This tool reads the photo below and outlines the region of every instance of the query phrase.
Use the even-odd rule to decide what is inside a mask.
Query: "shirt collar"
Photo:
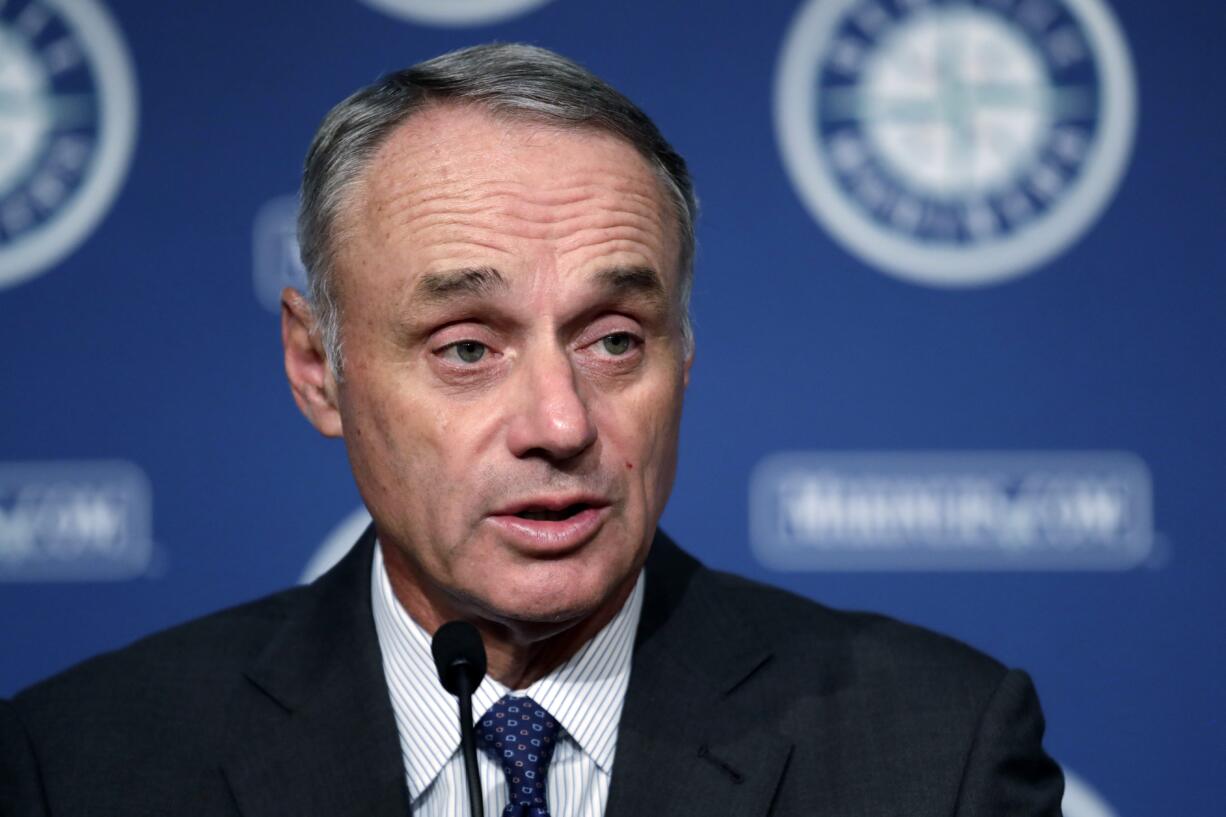
[[[416,800],[430,786],[459,747],[456,699],[440,686],[430,649],[430,636],[407,613],[395,598],[385,566],[380,543],[376,543],[372,571],[372,603],[374,619],[409,783],[411,799]],[[641,571],[631,594],[615,617],[572,657],[526,689],[512,694],[529,696],[556,718],[566,732],[606,775],[611,772],[616,747],[617,730],[629,678],[633,645],[641,612],[645,579]],[[511,689],[487,675],[473,695],[474,720]]]

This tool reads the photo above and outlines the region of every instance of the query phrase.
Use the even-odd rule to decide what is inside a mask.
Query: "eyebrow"
[[[505,279],[497,270],[491,267],[474,267],[430,273],[421,277],[413,288],[415,296],[425,301],[433,303],[443,303],[456,297],[488,295],[493,289],[506,289],[508,285]]]
[[[439,304],[458,298],[488,296],[495,290],[505,290],[509,288],[507,280],[494,267],[473,267],[430,273],[422,276],[413,287],[414,297],[428,303]],[[667,299],[666,288],[660,276],[654,269],[644,266],[618,266],[599,271],[593,277],[598,286],[610,294],[620,296],[635,295],[644,296],[652,301],[664,303]]]
[[[640,266],[615,267],[599,271],[595,277],[600,286],[613,293],[620,295],[632,294],[645,296],[653,301],[663,302],[667,300],[666,288],[659,274],[653,268]]]

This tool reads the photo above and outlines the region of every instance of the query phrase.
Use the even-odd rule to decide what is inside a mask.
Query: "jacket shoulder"
[[[709,576],[713,599],[751,630],[771,656],[740,688],[740,699],[757,720],[793,745],[792,764],[804,771],[779,793],[779,814],[815,814],[831,790],[850,795],[847,813],[960,814],[960,802],[975,803],[975,814],[1019,813],[1002,806],[1015,791],[1036,802],[1059,798],[1059,772],[1040,747],[1044,722],[1028,676],[953,638],[877,614],[842,611],[741,578],[714,573]],[[1035,775],[1035,780],[1020,781],[1010,776],[1014,768]],[[849,793],[846,779],[862,780],[864,785]],[[1059,813],[1037,807],[1024,813]]]
[[[854,675],[858,681],[885,681],[889,679],[930,679],[932,685],[952,684],[962,690],[987,697],[1009,671],[1002,663],[977,649],[951,637],[877,613],[836,609],[787,591],[725,572],[707,571],[712,591],[767,643],[782,662],[803,665],[818,660],[828,665],[814,670],[812,677],[828,676],[833,670],[842,676]],[[901,695],[914,684],[896,684]]]
[[[179,717],[205,702],[219,703],[225,699],[224,690],[234,684],[241,668],[254,659],[302,598],[307,588],[294,588],[195,619],[145,637],[125,647],[90,658],[18,693],[12,703],[31,729],[42,733],[59,725],[71,729],[73,723],[93,721],[109,712],[129,718],[142,711],[153,718],[172,709]]]

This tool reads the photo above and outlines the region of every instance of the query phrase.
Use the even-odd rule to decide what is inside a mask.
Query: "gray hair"
[[[693,344],[688,305],[692,286],[697,203],[685,161],[663,137],[653,122],[629,99],[581,66],[549,50],[521,44],[486,44],[454,51],[389,75],[343,100],[328,113],[312,141],[305,163],[298,219],[299,246],[308,281],[308,296],[333,374],[341,377],[343,354],[335,276],[339,217],[350,193],[389,134],[416,112],[433,103],[449,101],[482,105],[493,113],[572,128],[592,128],[621,137],[639,151],[657,173],[674,208],[681,241],[678,262],[684,340],[688,351]]]

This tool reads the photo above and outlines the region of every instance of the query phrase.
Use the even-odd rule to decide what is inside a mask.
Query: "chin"
[[[564,571],[562,575],[524,577],[517,581],[501,585],[496,592],[482,595],[485,603],[481,605],[489,613],[489,617],[508,625],[543,625],[563,628],[580,622],[598,612],[620,585],[619,581],[597,580]]]
[[[573,593],[568,593],[564,596],[548,593],[542,593],[511,599],[498,599],[491,607],[494,617],[510,624],[518,623],[529,624],[565,625],[582,621],[594,613],[600,607],[601,597],[578,597]]]

